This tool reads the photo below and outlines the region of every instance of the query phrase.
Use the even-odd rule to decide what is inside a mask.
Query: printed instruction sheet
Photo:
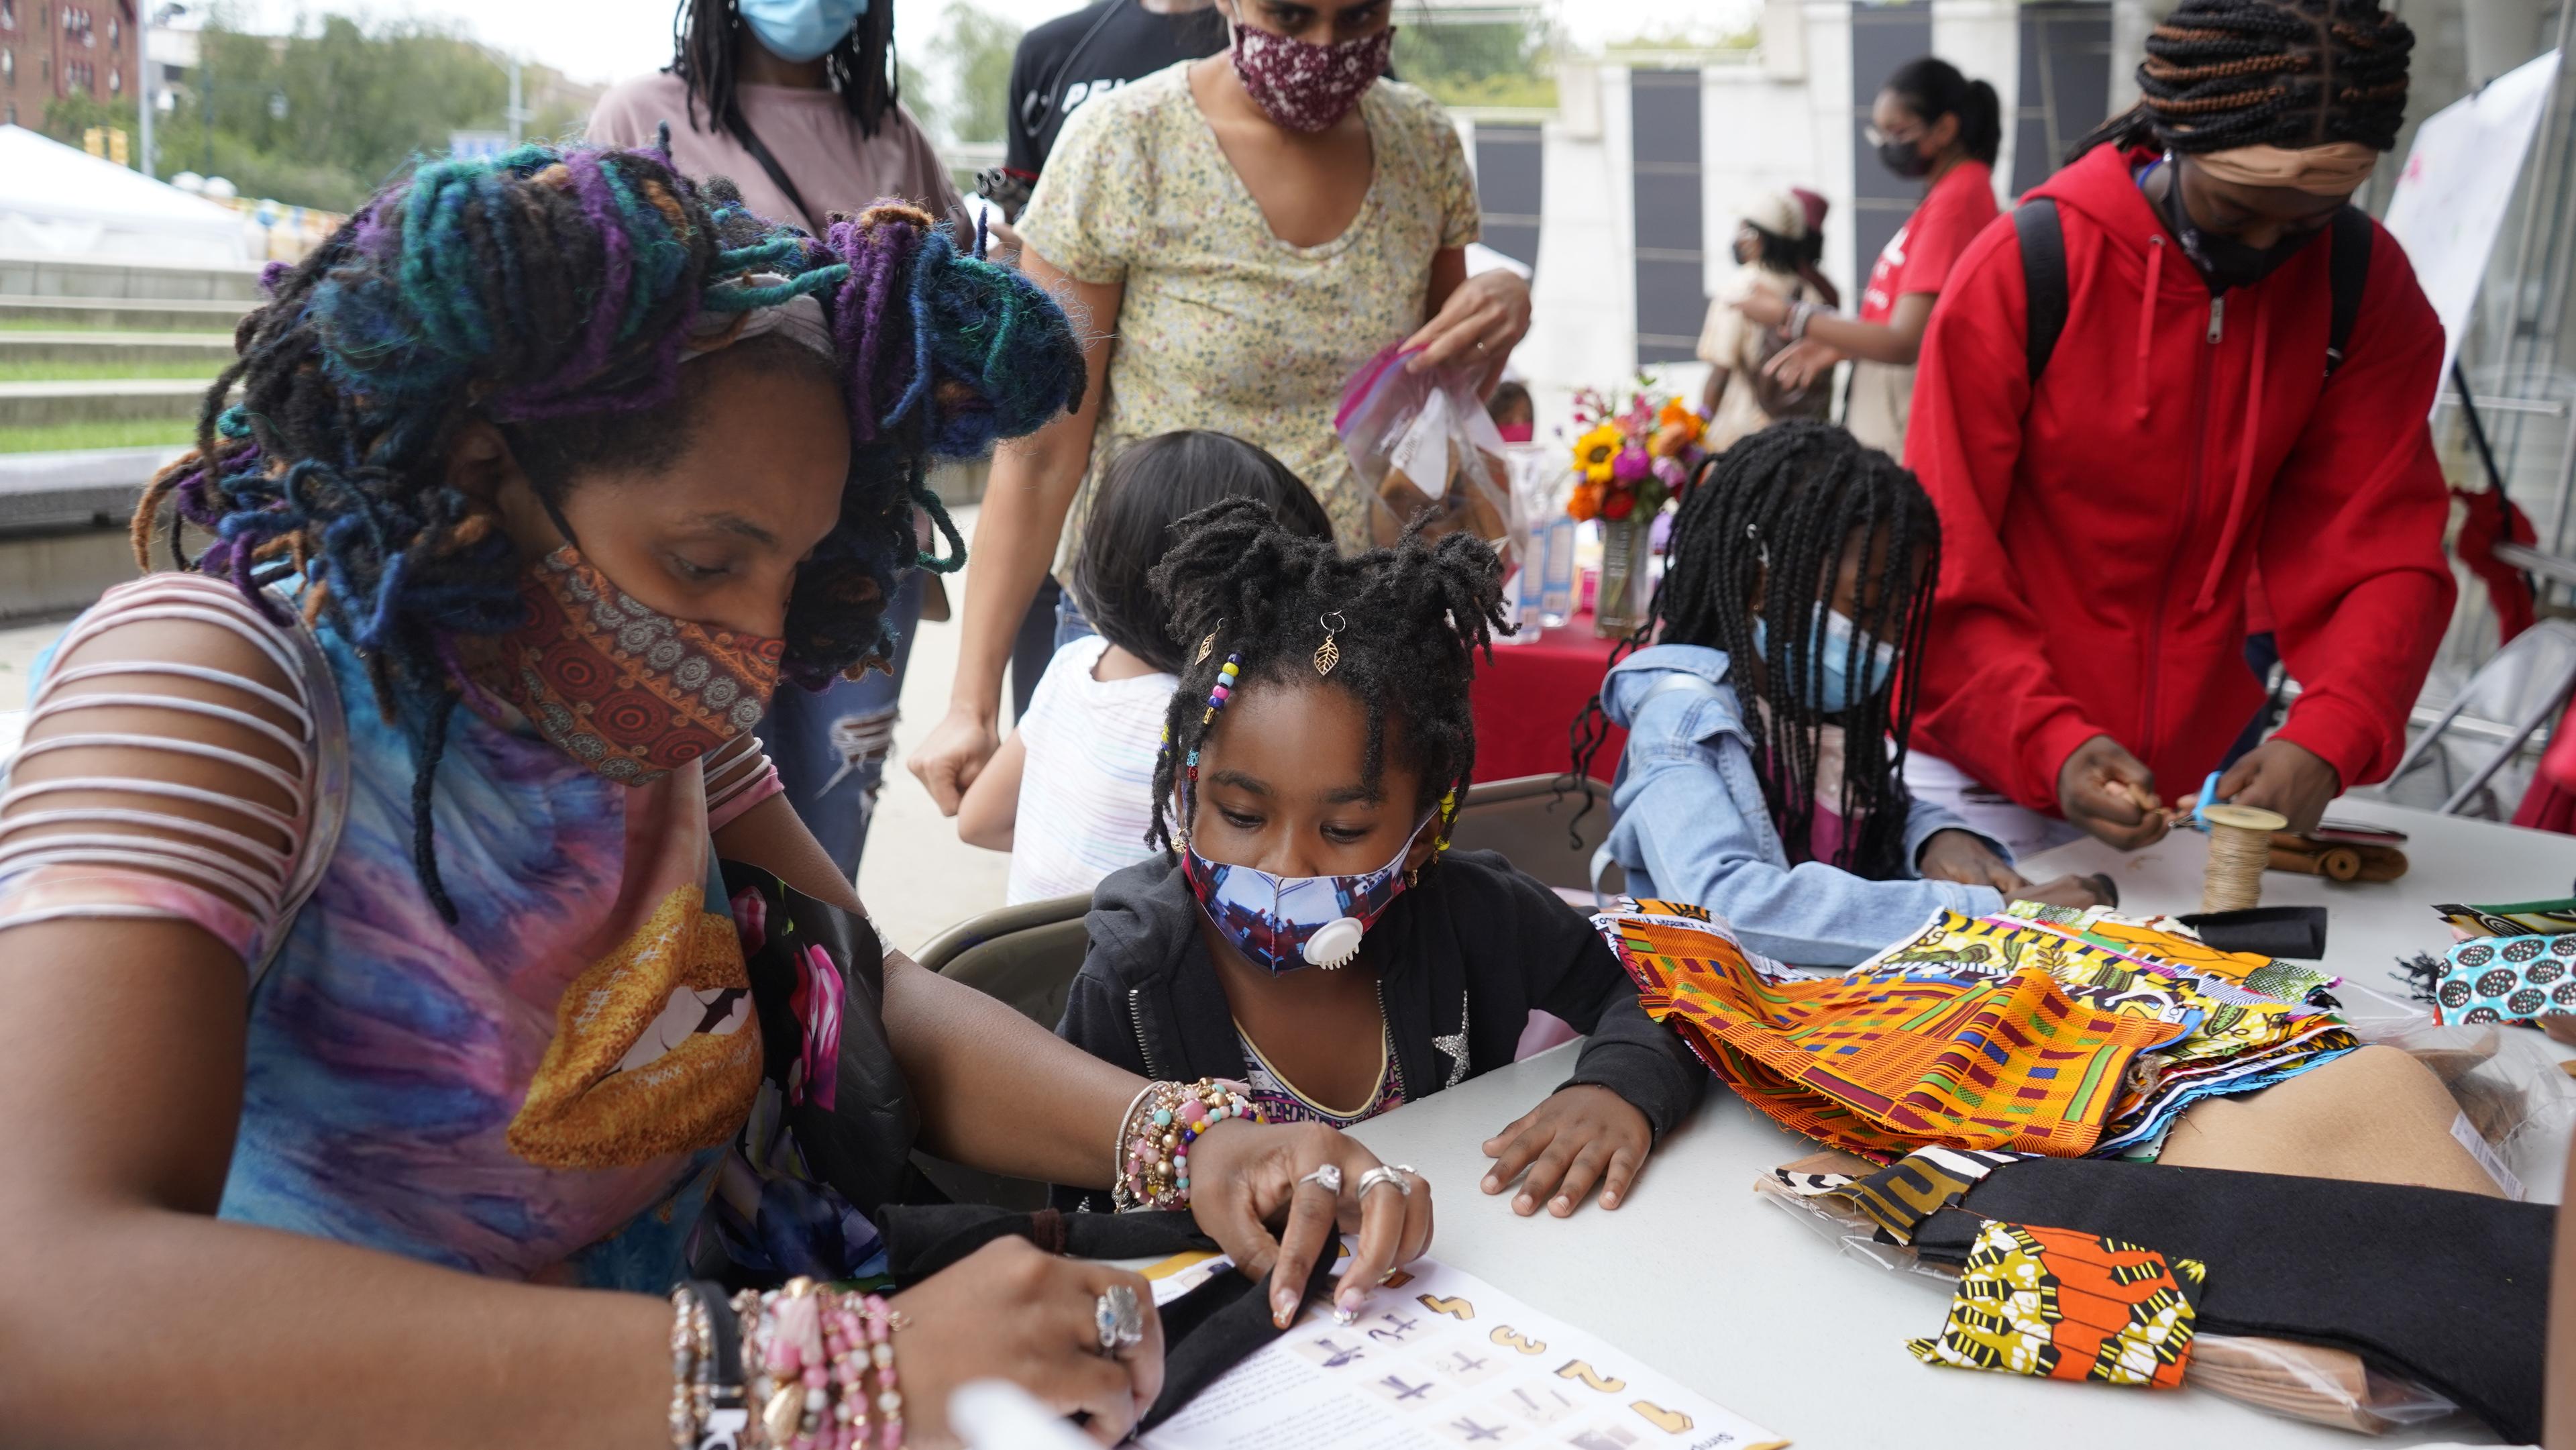
[[[1590,1335],[1536,1311],[1472,1276],[1424,1258],[1381,1288],[1358,1323],[1342,1327],[1321,1307],[1313,1308],[1284,1336],[1250,1357],[1138,1443],[1150,1450],[1277,1450],[1328,1445],[1344,1450],[1452,1450],[1462,1446],[1501,1450],[1769,1450],[1791,1442],[1746,1421]],[[1166,1302],[1232,1265],[1214,1257],[1154,1276],[1157,1302]]]

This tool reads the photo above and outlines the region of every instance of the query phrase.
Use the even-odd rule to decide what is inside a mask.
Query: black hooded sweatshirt
[[[1512,1062],[1531,1009],[1548,1011],[1589,1036],[1565,1085],[1601,1084],[1641,1110],[1658,1140],[1696,1104],[1709,1074],[1676,1035],[1647,1016],[1616,957],[1581,913],[1494,852],[1452,851],[1421,873],[1418,884],[1398,895],[1367,934],[1367,949],[1380,969],[1380,1000],[1408,1101]],[[1199,908],[1176,857],[1164,853],[1122,869],[1099,883],[1086,922],[1090,945],[1057,1033],[1092,1054],[1152,1080],[1247,1079],[1248,1067],[1221,982],[1197,928]]]

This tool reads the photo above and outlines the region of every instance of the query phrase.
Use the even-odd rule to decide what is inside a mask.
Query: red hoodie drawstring
[[[2250,390],[2235,478],[2217,547],[2213,550],[2194,608],[2195,613],[2207,612],[2214,603],[2218,586],[2243,524],[2242,514],[2252,493],[2255,449],[2261,430],[2268,338],[2269,311],[2266,293],[2256,289],[2250,297],[2254,312]]]
[[[2165,254],[2164,239],[2160,236],[2150,236],[2146,280],[2139,311],[2134,352],[2134,362],[2138,385],[2136,420],[2142,424],[2148,419],[2154,392],[2151,375],[2150,360],[2155,311],[2159,295],[2161,271]]]

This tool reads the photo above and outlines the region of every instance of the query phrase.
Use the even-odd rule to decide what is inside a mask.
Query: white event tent
[[[242,216],[140,173],[17,126],[0,126],[0,254],[130,259],[180,265],[238,265],[255,259]]]

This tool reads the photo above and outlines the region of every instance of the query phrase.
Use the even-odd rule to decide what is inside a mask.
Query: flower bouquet
[[[1595,606],[1597,632],[1607,638],[1630,633],[1644,621],[1648,606],[1648,536],[1654,516],[1685,484],[1703,455],[1704,422],[1676,396],[1657,404],[1642,390],[1631,391],[1625,406],[1619,408],[1597,391],[1587,389],[1576,395],[1575,485],[1566,510],[1576,521],[1602,520],[1604,531],[1603,571]]]

